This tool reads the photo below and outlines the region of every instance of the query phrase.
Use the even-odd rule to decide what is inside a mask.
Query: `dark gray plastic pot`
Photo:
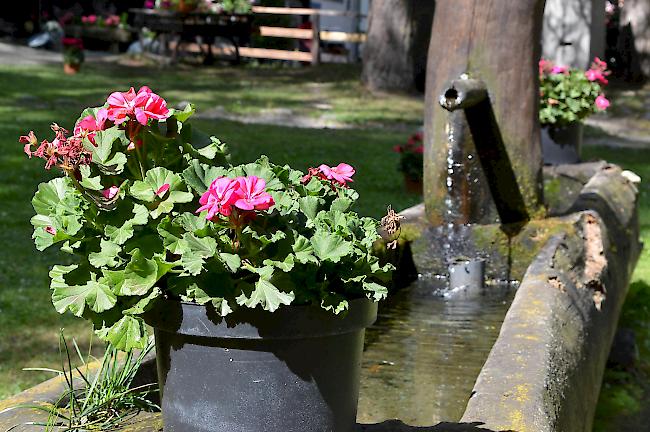
[[[351,301],[347,315],[339,317],[318,307],[302,306],[282,307],[273,313],[242,308],[222,320],[212,308],[188,303],[164,301],[146,319],[155,329],[158,370],[165,432],[351,432],[355,426],[358,398],[359,378],[365,328],[376,320],[377,304],[365,299]]]
[[[544,163],[553,165],[564,164],[580,163],[580,154],[583,137],[583,125],[580,121],[563,126],[553,126],[547,125],[542,127],[542,146]]]

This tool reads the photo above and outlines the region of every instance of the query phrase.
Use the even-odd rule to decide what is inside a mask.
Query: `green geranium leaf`
[[[117,294],[121,296],[131,296],[136,295],[141,296],[146,295],[158,280],[158,266],[156,260],[152,259],[148,259],[141,253],[139,249],[133,249],[131,259],[124,270],[118,271],[104,270],[104,275],[106,279],[114,288]]]
[[[223,253],[219,253],[219,258],[230,271],[234,273],[241,267],[241,259],[239,255],[235,254]]]
[[[277,268],[285,272],[290,272],[293,268],[295,264],[294,254],[290,254],[285,257],[285,259],[281,261],[268,259],[264,260],[263,263],[266,266],[272,266]]]
[[[186,203],[193,200],[193,194],[181,190],[184,186],[180,175],[174,173],[162,167],[157,167],[150,170],[146,173],[144,181],[136,181],[131,187],[129,191],[130,195],[139,200],[147,202],[158,202],[158,206],[150,212],[153,219],[157,219],[161,214],[168,213],[173,209],[175,203]]]
[[[300,209],[305,215],[309,219],[315,219],[323,202],[321,198],[314,196],[306,196],[299,199],[299,205]]]
[[[115,126],[102,131],[97,131],[94,140],[96,144],[92,144],[88,139],[84,140],[84,145],[88,151],[92,152],[92,162],[98,165],[101,171],[110,174],[118,174],[122,172],[126,163],[126,155],[118,151],[114,151],[114,143],[119,140],[120,144],[124,145],[128,143],[124,130]]]
[[[82,165],[79,167],[82,178],[80,182],[80,185],[87,189],[95,191],[99,191],[103,189],[101,182],[101,178],[99,176],[91,177],[91,170],[89,165]]]
[[[388,289],[384,286],[377,284],[378,283],[363,281],[363,289],[376,301],[382,300],[386,298],[388,294]]]
[[[121,250],[119,245],[113,242],[101,239],[100,246],[100,252],[94,252],[89,254],[89,263],[95,267],[100,268],[105,266],[110,267],[114,267],[119,264],[118,255]]]
[[[172,115],[176,117],[176,119],[182,123],[183,123],[189,119],[195,112],[195,108],[194,104],[188,103],[181,112],[181,110],[170,110],[172,111]]]
[[[147,208],[140,204],[135,204],[133,210],[134,217],[128,220],[120,227],[118,227],[107,225],[104,230],[104,234],[109,238],[109,240],[119,245],[123,244],[134,235],[134,226],[147,224],[149,212]]]
[[[197,275],[203,270],[203,266],[206,258],[212,257],[216,254],[217,248],[217,243],[212,237],[199,238],[192,234],[187,233],[182,236],[183,244],[183,250],[181,259],[181,263],[186,274]]]
[[[123,311],[124,315],[139,315],[143,314],[150,309],[153,305],[155,301],[161,294],[161,290],[158,288],[154,288],[148,296],[141,299],[134,305],[130,308]]]
[[[184,170],[182,176],[187,185],[200,195],[206,192],[210,184],[217,178],[228,175],[228,170],[222,167],[212,166],[200,163],[198,160],[194,159],[190,163],[188,168]]]
[[[76,269],[76,265],[70,266],[56,266],[51,270],[49,274],[51,278],[52,300],[56,310],[61,314],[68,310],[78,317],[82,316],[86,306],[88,306],[95,312],[100,313],[113,307],[116,303],[116,297],[108,285],[96,281],[96,275],[93,273],[89,274],[91,279],[84,285],[78,285],[70,286],[65,280],[65,275]]]
[[[290,305],[295,298],[294,292],[286,293],[281,291],[272,284],[269,280],[274,268],[268,267],[258,270],[262,274],[259,279],[255,284],[255,287],[249,298],[242,293],[237,299],[238,304],[253,308],[259,305],[264,309],[273,312],[281,305]]]
[[[302,264],[313,263],[318,263],[318,260],[314,254],[314,249],[309,240],[305,236],[299,235],[295,241],[292,247],[297,261]]]
[[[341,198],[336,198],[332,203],[330,210],[333,212],[340,212],[342,213],[348,211],[351,206],[354,203],[351,199],[343,197],[339,197]]]
[[[352,253],[353,249],[351,243],[343,239],[340,235],[329,233],[322,231],[317,231],[311,239],[311,243],[314,249],[315,254],[320,260],[325,261],[339,262],[342,257]]]
[[[144,349],[147,342],[147,338],[146,329],[143,320],[129,315],[126,315],[112,326],[107,328],[105,327],[96,332],[100,338],[109,342],[118,350],[129,351],[136,349]]]

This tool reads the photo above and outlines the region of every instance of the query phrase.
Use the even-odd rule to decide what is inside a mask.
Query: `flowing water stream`
[[[422,279],[396,293],[380,307],[377,323],[366,331],[366,346],[364,352],[358,416],[359,423],[377,423],[391,419],[398,419],[411,426],[431,426],[443,421],[458,421],[462,415],[475,381],[498,335],[502,322],[514,296],[514,288],[507,286],[492,286],[472,292],[448,292],[443,279]]]

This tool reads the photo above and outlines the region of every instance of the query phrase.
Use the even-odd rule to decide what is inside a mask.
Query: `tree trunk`
[[[433,225],[492,223],[523,215],[520,221],[542,215],[542,162],[538,113],[538,66],[544,0],[437,0],[428,59],[425,123],[425,151],[424,196],[428,218]],[[484,82],[488,93],[488,100],[476,105],[470,110],[447,112],[438,102],[452,81],[464,75]]]
[[[363,52],[363,80],[371,90],[392,91],[424,91],[424,84],[426,75],[427,55],[435,6],[435,0],[373,0],[369,14],[368,37]]]
[[[650,77],[650,1],[646,0],[626,0],[623,8],[620,22],[622,29],[622,35],[625,40],[622,49],[631,50],[629,64],[631,79],[634,80],[641,77],[637,76],[641,73],[646,77]]]

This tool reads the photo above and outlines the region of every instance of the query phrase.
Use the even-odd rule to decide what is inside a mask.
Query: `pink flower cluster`
[[[130,119],[135,119],[141,124],[145,126],[150,119],[163,120],[170,116],[170,112],[164,99],[151,91],[149,87],[143,86],[136,92],[132,86],[128,92],[115,92],[109,95],[108,100],[108,119],[112,121],[116,124],[120,124]]]
[[[121,21],[120,17],[117,15],[108,15],[104,20],[104,25],[108,27],[116,27],[120,25]]]
[[[307,175],[302,178],[301,183],[307,183],[313,176],[324,180],[328,180],[340,185],[346,187],[348,182],[353,182],[352,177],[356,172],[353,167],[345,163],[339,163],[336,167],[332,167],[322,164],[317,168],[310,168]]]
[[[81,22],[84,24],[96,24],[98,19],[98,18],[96,15],[92,14],[93,15],[83,16],[81,18]]]
[[[393,151],[397,153],[410,153],[423,154],[424,150],[423,141],[423,133],[424,132],[420,131],[410,136],[406,144],[404,145],[397,145],[393,147]]]
[[[608,81],[606,77],[612,73],[607,69],[607,63],[596,57],[589,70],[586,71],[585,74],[588,80],[593,82],[597,80],[600,84],[607,85]]]
[[[92,155],[83,147],[83,137],[76,135],[67,138],[68,131],[54,123],[51,127],[55,134],[55,138],[51,141],[43,140],[39,146],[38,141],[32,130],[28,135],[19,137],[19,142],[24,144],[24,151],[30,158],[33,156],[46,160],[45,168],[49,170],[51,167],[56,165],[66,170],[74,170],[80,165],[90,163]],[[32,152],[32,147],[38,145],[37,149]]]
[[[273,198],[265,191],[266,181],[255,176],[248,176],[246,177],[239,177],[232,179],[225,177],[219,177],[211,183],[208,189],[201,197],[199,202],[202,206],[195,212],[199,213],[207,210],[206,219],[211,220],[218,214],[222,215],[227,217],[231,215],[234,209],[245,212],[267,210],[275,204]]]

